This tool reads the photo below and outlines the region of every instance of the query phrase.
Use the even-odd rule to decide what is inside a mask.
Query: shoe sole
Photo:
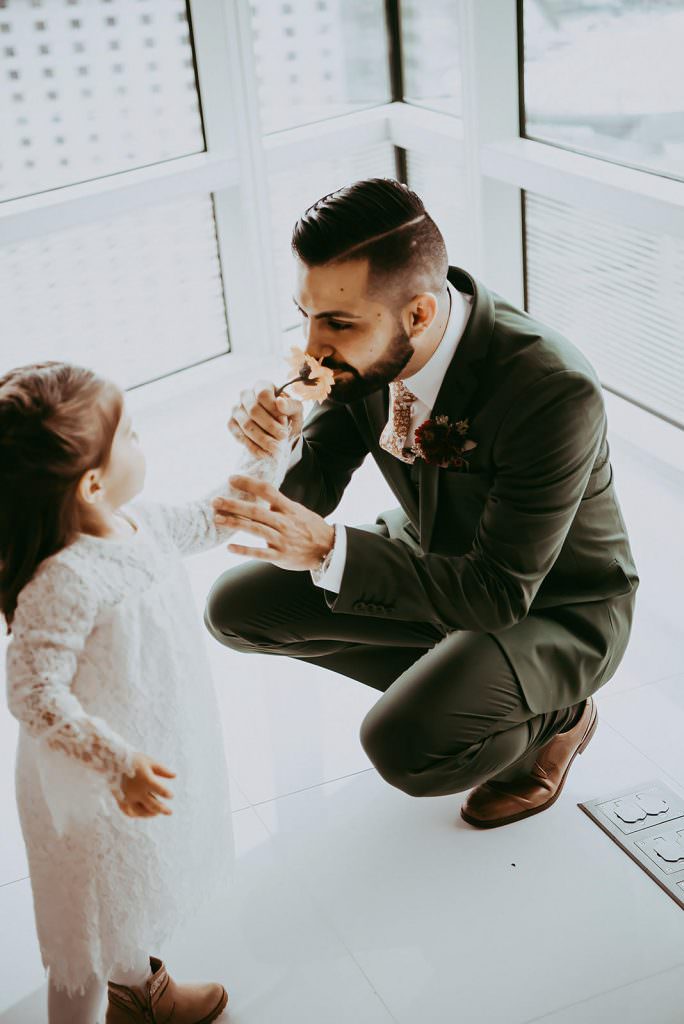
[[[490,821],[484,821],[471,816],[461,808],[461,817],[470,824],[479,828],[494,828],[520,820],[548,809],[557,800],[561,793],[571,766],[576,756],[584,751],[596,731],[598,720],[598,715],[595,702],[593,702],[592,717],[584,737],[572,755],[561,778],[557,790],[551,798],[537,807],[522,811],[512,815]]]

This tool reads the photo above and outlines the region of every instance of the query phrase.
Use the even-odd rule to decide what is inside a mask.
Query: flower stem
[[[275,396],[276,398],[290,385],[304,380],[304,377],[299,376],[289,381],[275,390]]]
[[[299,376],[289,381],[285,384],[275,390],[275,396],[276,398],[289,386],[294,383],[301,382],[306,386],[312,387],[318,384],[318,377],[311,377],[310,374]]]

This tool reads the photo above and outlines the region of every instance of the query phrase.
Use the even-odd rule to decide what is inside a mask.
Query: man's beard
[[[321,363],[337,372],[351,373],[351,378],[342,379],[336,378],[328,398],[337,403],[346,404],[357,401],[378,390],[395,379],[414,354],[414,349],[405,330],[400,326],[399,330],[391,339],[382,356],[362,373],[357,369],[348,364],[334,362],[324,357]]]

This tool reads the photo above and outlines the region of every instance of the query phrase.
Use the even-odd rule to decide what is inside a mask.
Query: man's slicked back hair
[[[448,259],[443,236],[426,210],[420,197],[400,182],[387,178],[374,178],[358,181],[323,197],[306,210],[294,226],[291,245],[294,255],[309,267],[355,260],[369,260],[368,293],[388,305],[402,304],[424,291],[441,292],[446,282]]]

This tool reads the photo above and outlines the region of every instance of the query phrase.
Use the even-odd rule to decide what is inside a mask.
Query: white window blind
[[[468,247],[464,170],[462,161],[451,161],[420,152],[407,151],[408,185],[420,196],[428,212],[437,225],[444,237],[451,265],[466,266]]]
[[[64,230],[0,248],[0,373],[16,365],[55,358],[90,366],[126,387],[143,383],[228,350],[227,328],[211,196],[200,196],[152,206],[138,212]]]
[[[684,239],[623,226],[571,205],[527,192],[525,197],[526,219],[528,306],[532,315],[558,329],[587,354],[605,386],[684,427]]]

